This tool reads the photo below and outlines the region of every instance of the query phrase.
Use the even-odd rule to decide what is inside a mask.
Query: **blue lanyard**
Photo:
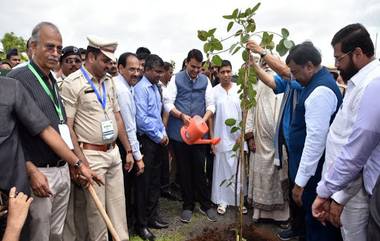
[[[103,110],[105,110],[106,106],[106,91],[104,83],[104,81],[103,80],[102,87],[103,97],[101,97],[99,92],[98,91],[98,90],[93,82],[86,71],[82,66],[81,68],[80,68],[85,78],[86,78],[88,82],[91,86],[97,96],[98,99],[102,106]]]

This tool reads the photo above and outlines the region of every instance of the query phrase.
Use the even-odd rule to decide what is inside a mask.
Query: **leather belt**
[[[97,144],[83,143],[84,142],[80,143],[80,146],[82,149],[89,150],[99,151],[106,152],[109,150],[113,149],[115,146],[115,144],[116,142],[111,143],[102,145]]]

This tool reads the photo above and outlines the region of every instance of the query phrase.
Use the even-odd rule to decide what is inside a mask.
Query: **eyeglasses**
[[[140,68],[128,68],[127,70],[131,73],[138,72],[140,72]]]
[[[44,45],[44,47],[50,52],[52,52],[56,50],[59,55],[63,54],[62,53],[62,51],[63,47],[61,46],[57,46],[53,44],[48,44],[50,43]]]
[[[68,58],[63,61],[67,64],[74,64],[78,65],[82,63],[83,62],[79,59],[75,58]]]
[[[336,57],[335,56],[335,61],[336,65],[338,62],[339,64],[341,60],[346,56],[353,52],[353,50],[350,51],[340,56]]]

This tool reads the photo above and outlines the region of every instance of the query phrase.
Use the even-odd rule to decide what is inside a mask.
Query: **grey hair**
[[[57,26],[50,22],[40,22],[33,28],[32,33],[30,40],[30,42],[38,42],[40,38],[40,30],[44,27],[49,27],[53,29],[59,33],[60,35],[60,32]]]

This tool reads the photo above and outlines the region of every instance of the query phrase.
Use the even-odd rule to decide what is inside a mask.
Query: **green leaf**
[[[234,43],[234,45],[233,43],[229,49],[229,52],[232,53],[233,52],[235,48],[239,43]]]
[[[211,42],[211,44],[215,50],[223,50],[223,46],[222,44],[218,39],[214,38],[213,38]]]
[[[256,12],[259,7],[260,7],[261,3],[260,2],[258,3],[251,9],[252,13]]]
[[[235,126],[231,128],[231,133],[235,133],[236,131],[240,130],[240,127]]]
[[[231,15],[225,15],[222,17],[229,20],[234,18],[233,17],[232,15]]]
[[[247,62],[249,58],[249,52],[248,54],[247,50],[244,50],[242,53],[242,57],[245,62]]]
[[[241,46],[237,46],[233,52],[232,55],[233,55],[238,52],[241,48]]]
[[[237,143],[235,143],[232,149],[232,151],[236,151],[235,152],[240,148],[240,145]]]
[[[219,55],[215,55],[212,57],[212,61],[213,65],[217,66],[221,66],[222,62],[222,60],[220,56]]]
[[[271,41],[266,47],[267,49],[272,50],[274,49],[275,45],[274,41]]]
[[[289,32],[286,28],[282,28],[281,31],[281,35],[282,33],[283,38],[287,38],[289,36]]]
[[[249,79],[248,79],[251,84],[256,84],[257,83],[257,79],[256,75],[249,75]]]
[[[256,30],[256,26],[255,23],[249,23],[246,29],[248,33],[249,32],[254,32]]]
[[[270,34],[268,40],[268,46],[270,43],[271,42],[273,41],[274,34]]]
[[[241,35],[241,38],[240,39],[242,44],[244,44],[248,42],[250,36],[248,35],[250,34],[244,34],[246,35]]]
[[[198,30],[198,38],[202,41],[206,41],[208,37],[208,33],[207,32],[202,30]]]
[[[241,77],[238,76],[237,82],[236,80],[237,85],[242,85],[243,81]]]
[[[252,14],[252,9],[251,8],[247,8],[245,11],[245,15],[248,16],[251,14]]]
[[[267,40],[269,37],[269,33],[267,32],[263,32],[263,39],[267,41]]]
[[[245,12],[239,12],[238,18],[245,18],[247,16]]]
[[[294,42],[290,40],[286,39],[283,41],[283,43],[285,47],[285,48],[290,49],[294,46]]]
[[[227,119],[225,120],[225,124],[228,126],[234,126],[236,124],[236,120],[232,118]]]
[[[277,53],[278,52],[280,56],[284,56],[287,52],[288,50],[284,45],[284,39],[283,39],[277,44],[276,49]]]
[[[239,15],[238,14],[239,9],[237,8],[233,11],[232,16],[234,18],[235,18]]]
[[[239,36],[243,31],[244,30],[238,30],[235,34],[235,36]]]
[[[212,28],[214,29],[210,29],[208,32],[208,36],[211,36],[215,33],[216,29],[217,28]]]
[[[208,42],[204,44],[204,48],[203,48],[205,53],[209,52],[211,48],[211,46],[209,42]]]
[[[254,98],[256,96],[256,92],[253,88],[253,86],[254,85],[250,84],[248,86],[248,95],[250,98]]]
[[[234,24],[234,22],[233,21],[229,22],[229,23],[227,27],[227,32],[229,32],[233,26]]]
[[[264,32],[261,40],[260,46],[264,46],[263,47],[267,46],[270,42],[270,37],[268,33],[266,32]]]

